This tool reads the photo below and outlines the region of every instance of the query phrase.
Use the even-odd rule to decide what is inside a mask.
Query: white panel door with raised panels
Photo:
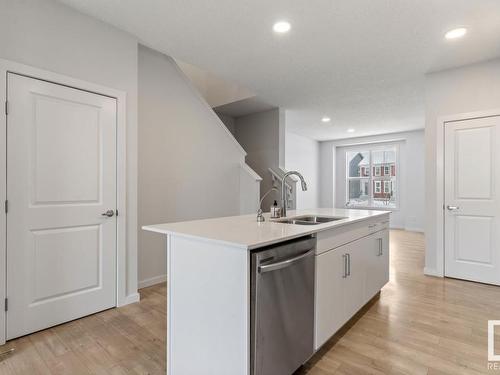
[[[7,197],[9,204],[7,219],[7,296],[9,302],[7,316],[7,338],[10,339],[116,306],[116,217],[101,215],[109,209],[114,214],[116,206],[116,99],[44,81],[9,73],[7,84],[9,107],[7,126]]]
[[[489,117],[450,122],[445,125],[445,276],[492,284],[500,285],[500,199],[499,195],[500,183],[500,116]]]

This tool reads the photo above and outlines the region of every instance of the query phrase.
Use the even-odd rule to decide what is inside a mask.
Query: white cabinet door
[[[380,232],[381,244],[381,254],[379,258],[380,259],[379,268],[377,274],[379,275],[379,279],[378,290],[382,289],[389,281],[390,277],[390,245],[389,230],[385,230]]]
[[[500,116],[472,119],[447,123],[445,127],[445,276],[500,285]]]
[[[389,230],[385,230],[372,234],[365,239],[366,245],[365,256],[366,263],[365,298],[367,301],[377,294],[389,280]]]
[[[333,249],[316,256],[316,272],[315,349],[317,350],[372,298],[389,280],[389,230],[384,230]]]
[[[367,243],[364,238],[323,253],[316,257],[316,322],[315,349],[319,348],[348,320],[365,304],[365,255]]]
[[[345,256],[347,252],[347,246],[342,246],[338,248],[324,253],[316,257],[316,283],[315,296],[316,300],[315,319],[315,349],[317,349],[327,341],[345,322],[343,299],[345,284],[346,271]]]
[[[381,237],[378,232],[371,235],[366,238],[367,247],[366,252],[366,289],[365,287],[366,296],[368,299],[373,297],[379,290],[379,278],[380,278],[378,274],[379,270],[381,247]]]
[[[114,214],[116,206],[116,99],[10,73],[8,77],[8,97],[9,103],[7,149],[7,198],[10,204],[7,219],[7,296],[9,300],[7,316],[7,339],[20,336],[115,306],[116,284],[116,218]],[[110,217],[101,215],[109,210]]]
[[[347,244],[347,276],[345,279],[343,290],[343,295],[344,317],[346,321],[352,317],[365,303],[366,265],[366,253],[368,244],[365,238]]]

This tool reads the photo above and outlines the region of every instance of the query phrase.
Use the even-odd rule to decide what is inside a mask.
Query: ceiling
[[[287,109],[287,128],[296,133],[320,140],[394,132],[424,127],[424,73],[468,64],[500,56],[500,0],[385,0],[381,1],[365,0],[148,0],[59,0],[66,4],[133,34],[144,44],[206,70],[220,77],[248,88],[263,101]],[[461,40],[448,41],[443,38],[445,31],[460,26],[468,27],[469,33]],[[279,20],[288,20],[293,27],[289,33],[281,35],[273,34],[272,25]],[[326,124],[320,121],[323,116],[331,117],[331,122]],[[347,128],[355,128],[355,133],[346,133]]]
[[[176,58],[175,60],[177,64],[194,85],[199,92],[211,107],[218,107],[230,103],[242,101],[249,99],[255,98],[255,94],[246,88],[233,82],[229,82],[218,77],[213,74],[191,64],[186,63]]]
[[[214,110],[218,113],[233,117],[239,117],[270,110],[275,108],[277,108],[259,99],[259,98],[255,96],[253,97],[247,98],[230,103],[215,107],[214,106]]]

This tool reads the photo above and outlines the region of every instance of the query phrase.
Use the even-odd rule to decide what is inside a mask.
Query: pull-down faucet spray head
[[[286,185],[286,178],[291,175],[295,175],[300,178],[302,191],[306,191],[307,189],[307,185],[303,177],[299,172],[295,171],[289,171],[284,174],[282,178],[282,192],[281,196],[282,202],[282,216],[286,218],[287,210],[287,205],[288,201]]]

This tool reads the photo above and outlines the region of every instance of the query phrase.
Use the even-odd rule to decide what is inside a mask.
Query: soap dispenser
[[[281,210],[279,206],[278,205],[276,200],[274,200],[274,202],[270,209],[270,217],[273,218],[280,218],[280,214]]]

